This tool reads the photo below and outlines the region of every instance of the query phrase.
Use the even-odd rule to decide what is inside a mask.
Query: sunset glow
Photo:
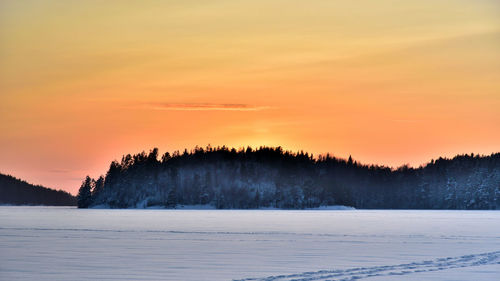
[[[439,156],[452,156],[462,153],[489,154],[500,150],[500,3],[492,0],[456,1],[351,1],[239,0],[193,1],[62,1],[8,0],[0,3],[0,171],[35,183],[63,189],[75,194],[83,178],[88,174],[94,177],[105,173],[111,161],[127,154],[158,147],[161,153],[210,144],[234,147],[282,146],[286,149],[308,151],[316,155],[328,152],[339,157],[351,157],[362,162],[393,166],[408,164],[417,166]]]

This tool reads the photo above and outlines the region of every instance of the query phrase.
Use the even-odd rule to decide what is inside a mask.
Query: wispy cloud
[[[246,104],[227,104],[205,103],[149,103],[148,106],[153,109],[158,110],[184,111],[259,111],[269,109],[272,107],[266,106],[258,106]]]
[[[392,119],[393,122],[404,123],[417,123],[422,122],[422,120],[406,119]]]
[[[72,172],[71,170],[65,169],[52,169],[48,171],[51,173],[62,174],[66,174]]]

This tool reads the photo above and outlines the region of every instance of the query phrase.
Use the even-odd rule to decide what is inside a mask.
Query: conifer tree
[[[77,202],[78,208],[88,208],[92,203],[92,193],[93,181],[88,175],[84,181],[83,181],[78,193],[77,198]]]

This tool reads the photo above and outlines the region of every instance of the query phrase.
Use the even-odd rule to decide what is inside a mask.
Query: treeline
[[[322,205],[343,205],[360,208],[419,209],[500,209],[500,153],[484,156],[464,154],[448,159],[440,158],[418,168],[404,166],[394,169],[385,166],[363,165],[350,158],[346,160],[326,155],[315,158],[309,153],[285,151],[280,147],[267,147],[239,149],[230,149],[224,146],[215,148],[209,146],[205,148],[197,147],[190,151],[167,153],[160,156],[156,148],[148,152],[123,156],[120,162],[113,160],[106,175],[94,180],[89,177],[83,182],[78,195],[78,206],[83,208],[99,205],[114,208],[141,208],[151,206],[163,206],[170,208],[180,205],[210,204],[218,208],[250,208],[269,207],[295,209],[318,207]]]
[[[70,194],[64,191],[51,189],[38,185],[33,185],[9,175],[0,174],[0,204],[21,205],[36,205],[59,206],[74,206],[77,202],[76,198]]]

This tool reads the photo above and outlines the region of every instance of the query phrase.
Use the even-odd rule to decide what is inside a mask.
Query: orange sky
[[[148,1],[125,1],[5,0],[0,5],[0,171],[37,183],[75,193],[85,175],[97,176],[106,172],[110,162],[124,154],[159,147],[161,152],[207,145],[247,146],[278,145],[294,150],[303,149],[317,154],[329,152],[340,157],[352,156],[362,162],[397,166],[403,164],[419,165],[433,158],[471,152],[485,154],[500,151],[500,4],[495,0],[371,1],[282,0]]]

